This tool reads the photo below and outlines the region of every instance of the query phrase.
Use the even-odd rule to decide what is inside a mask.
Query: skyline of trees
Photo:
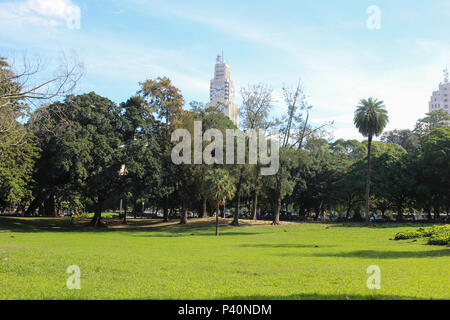
[[[325,213],[343,213],[346,219],[360,219],[365,199],[367,212],[379,211],[384,215],[395,213],[400,221],[405,211],[417,209],[436,219],[440,212],[449,212],[449,193],[450,117],[439,111],[427,114],[423,119],[418,119],[415,130],[396,130],[383,133],[380,141],[372,141],[372,135],[381,135],[387,119],[379,116],[376,126],[366,126],[363,133],[369,137],[366,141],[338,139],[334,140],[326,139],[328,124],[312,126],[312,108],[307,102],[300,83],[295,89],[283,88],[288,113],[281,119],[270,118],[273,103],[272,89],[262,84],[252,85],[241,90],[244,102],[241,112],[243,130],[259,129],[272,130],[277,129],[280,133],[280,168],[277,174],[270,176],[260,176],[261,163],[238,165],[174,165],[170,156],[174,144],[171,140],[171,133],[178,128],[184,128],[193,133],[193,121],[201,121],[203,133],[212,127],[221,131],[237,128],[218,108],[211,107],[206,110],[201,103],[192,102],[187,106],[179,90],[165,76],[142,82],[136,95],[119,104],[93,93],[66,96],[64,100],[42,105],[33,111],[25,125],[17,120],[25,106],[20,99],[6,104],[13,107],[0,109],[1,116],[14,116],[14,124],[27,132],[27,139],[19,146],[2,144],[10,137],[1,132],[0,155],[0,211],[13,206],[17,211],[28,207],[27,214],[55,215],[67,208],[89,210],[95,213],[92,223],[100,226],[102,210],[119,207],[119,198],[124,200],[126,210],[130,207],[136,216],[142,209],[142,202],[163,212],[164,221],[177,215],[181,223],[188,223],[189,212],[201,217],[219,211],[218,204],[233,208],[233,224],[238,225],[243,211],[249,219],[270,218],[275,225],[295,214],[301,217],[308,215],[316,219]],[[370,197],[364,192],[368,154],[372,161],[373,191]],[[226,181],[228,187],[222,190],[213,181]],[[0,72],[11,72],[4,62]],[[124,165],[127,174],[118,174]]]

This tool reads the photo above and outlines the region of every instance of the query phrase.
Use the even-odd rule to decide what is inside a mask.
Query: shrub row
[[[435,245],[450,245],[450,225],[446,225],[442,226],[422,227],[415,230],[411,230],[400,232],[395,235],[395,240],[399,240],[421,238],[428,238],[428,244]]]

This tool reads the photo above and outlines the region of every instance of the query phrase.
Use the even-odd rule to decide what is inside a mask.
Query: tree
[[[400,221],[403,219],[403,211],[411,200],[412,199],[413,189],[417,184],[414,173],[412,172],[413,166],[413,156],[405,152],[407,151],[399,152],[386,152],[374,159],[373,164],[373,170],[376,174],[373,179],[374,193],[378,199],[382,199],[388,202],[389,206],[393,211],[397,212],[397,220]]]
[[[27,114],[28,106],[21,101],[19,95],[22,89],[20,85],[17,81],[17,76],[12,70],[4,58],[0,57],[0,209],[12,204],[18,205],[30,197],[29,183],[31,178],[35,160],[38,154],[38,149],[35,145],[35,138],[19,120]]]
[[[450,126],[450,115],[444,110],[440,109],[426,114],[426,117],[422,118],[417,121],[415,126],[414,133],[420,137],[424,136],[432,131],[437,128],[445,128]]]
[[[226,116],[223,113],[219,108],[212,106],[205,109],[204,111],[197,119],[201,119],[202,125],[202,134],[204,134],[207,130],[211,129],[215,129],[220,130],[223,136],[226,137],[226,130],[229,129],[236,130],[237,128],[233,122]],[[196,166],[199,171],[200,175],[198,181],[204,183],[206,175],[217,166],[211,165],[202,164]],[[241,168],[242,170],[243,165],[226,165],[226,164],[222,166],[227,170],[229,174],[239,175]],[[201,188],[200,191],[203,204],[203,209],[207,208],[206,207],[206,196],[204,192],[202,192],[203,188]],[[203,150],[209,143],[204,141],[203,146]],[[239,190],[240,186],[239,181],[237,181],[237,189]],[[226,154],[226,150],[227,146],[224,146],[224,154]],[[236,156],[236,151],[234,153]]]
[[[419,136],[412,131],[407,129],[405,130],[397,130],[389,131],[383,134],[380,140],[387,143],[393,143],[397,144],[405,149],[408,153],[417,155],[420,151],[420,140]]]
[[[40,185],[44,187],[41,191],[52,204],[59,193],[75,193],[93,205],[95,213],[91,223],[96,226],[100,225],[102,211],[104,202],[118,190],[119,181],[119,173],[122,163],[122,139],[120,109],[116,104],[108,99],[92,93],[75,96],[69,94],[63,103],[55,103],[45,107],[46,111],[50,118],[46,117],[40,118],[44,125],[40,126],[38,121],[33,123],[33,127],[42,129],[46,126],[51,129],[59,132],[57,136],[49,136],[49,141],[44,143],[45,157],[41,157],[40,162],[37,167],[38,172],[36,176]],[[65,114],[65,118],[59,118],[59,110]],[[37,130],[37,136],[41,135]],[[42,136],[46,136],[44,132]]]
[[[26,141],[27,133],[25,127],[16,124],[16,118],[30,116],[30,110],[29,106],[41,102],[47,102],[54,98],[62,97],[72,92],[83,75],[83,65],[74,59],[71,60],[63,54],[58,68],[54,76],[45,80],[39,80],[44,71],[42,62],[39,58],[33,59],[24,56],[21,66],[15,66],[14,61],[11,66],[5,58],[0,56],[0,132],[8,135],[0,140],[0,144],[14,146]]]
[[[283,87],[283,95],[285,103],[288,109],[287,115],[276,121],[280,126],[280,132],[282,136],[281,147],[297,148],[299,150],[303,148],[308,139],[322,138],[327,133],[325,128],[334,123],[333,121],[325,123],[314,128],[310,123],[311,113],[313,106],[308,103],[306,95],[304,92],[302,82],[301,84],[300,80],[295,90],[286,86]]]
[[[21,143],[17,145],[11,145],[6,147],[0,143],[0,213],[4,207],[5,208],[12,205],[17,205],[17,207],[28,202],[31,197],[31,193],[30,186],[35,160],[38,156],[39,150],[35,144],[35,139],[31,134],[27,134],[23,139]],[[0,132],[0,141],[3,137],[3,133]]]
[[[383,102],[376,99],[370,98],[368,99],[362,99],[355,112],[354,121],[356,127],[363,136],[368,137],[367,173],[366,188],[366,204],[365,208],[366,220],[366,225],[369,225],[369,208],[371,161],[371,148],[373,136],[380,136],[389,120],[389,118]]]
[[[272,94],[273,90],[269,87],[260,83],[261,84],[251,85],[246,88],[241,88],[241,94],[243,102],[240,114],[242,121],[242,126],[245,131],[252,133],[256,130],[266,130],[273,126],[275,123],[269,120],[270,111],[273,103]],[[257,216],[258,200],[258,196],[261,187],[260,182],[261,178],[260,173],[260,164],[258,163],[253,166],[253,194],[251,214],[252,219],[256,220]],[[242,184],[241,176],[243,175],[244,171],[242,166],[239,174],[237,190],[238,194],[238,198],[241,192]]]
[[[123,158],[122,162],[126,169],[126,173],[123,177],[125,181],[121,184],[123,193],[131,193],[134,214],[137,213],[138,202],[142,202],[148,199],[149,195],[156,195],[160,182],[160,167],[159,156],[160,149],[157,141],[156,122],[151,111],[146,105],[142,97],[136,95],[120,105],[121,110],[122,126]],[[126,223],[126,211],[123,222]]]
[[[140,84],[142,89],[137,93],[144,97],[147,106],[155,113],[156,117],[160,122],[157,130],[158,134],[158,143],[160,147],[161,175],[161,184],[159,191],[163,203],[164,213],[164,220],[168,222],[168,214],[170,202],[170,196],[174,193],[176,185],[175,174],[176,169],[171,160],[171,150],[173,145],[171,142],[171,134],[180,122],[184,101],[179,89],[173,86],[169,78],[165,77],[159,77],[154,80],[148,80]]]
[[[265,184],[269,192],[272,196],[270,197],[274,204],[273,221],[273,225],[280,225],[280,213],[282,202],[286,196],[292,195],[295,185],[292,173],[298,165],[297,151],[283,147],[280,150],[280,157],[279,170],[275,175],[269,176],[265,176]]]
[[[205,182],[205,187],[207,194],[208,198],[216,205],[216,236],[220,235],[219,234],[218,224],[219,210],[219,206],[224,204],[226,198],[227,199],[232,200],[235,194],[236,190],[233,179],[229,175],[227,171],[223,169],[217,169],[208,173]]]
[[[423,171],[424,177],[426,177],[427,186],[434,196],[433,206],[435,211],[435,218],[438,218],[441,209],[446,209],[447,211],[450,206],[450,127],[445,128],[439,128],[435,129],[430,133],[424,136],[422,140],[422,153],[420,156],[420,160]]]

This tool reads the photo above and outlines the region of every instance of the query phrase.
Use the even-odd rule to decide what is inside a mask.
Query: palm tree
[[[355,112],[354,121],[355,126],[363,136],[368,137],[368,166],[366,186],[366,196],[365,213],[366,225],[369,225],[369,207],[370,185],[371,163],[371,148],[372,140],[374,135],[378,137],[383,131],[389,120],[388,114],[383,101],[378,101],[377,99],[369,98],[360,100],[360,104]]]
[[[219,210],[219,206],[224,204],[226,198],[231,200],[234,196],[236,189],[232,179],[229,175],[227,171],[223,169],[216,169],[216,170],[209,172],[205,179],[205,183],[204,187],[208,198],[216,205],[216,236],[219,236],[218,224]]]

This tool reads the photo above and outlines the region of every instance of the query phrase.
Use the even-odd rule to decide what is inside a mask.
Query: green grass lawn
[[[221,237],[214,237],[214,224],[204,222],[183,226],[155,224],[127,229],[110,229],[95,231],[79,225],[69,226],[68,218],[58,219],[5,218],[0,217],[0,299],[450,299],[450,278],[447,272],[450,264],[450,247],[425,245],[426,239],[396,241],[390,240],[397,232],[413,228],[409,226],[390,225],[367,228],[356,225],[290,224],[277,227],[263,226],[221,227]],[[71,265],[78,265],[81,269],[81,290],[68,290],[66,268]],[[369,290],[366,286],[368,275],[365,270],[371,265],[378,265],[381,269],[381,290]]]

